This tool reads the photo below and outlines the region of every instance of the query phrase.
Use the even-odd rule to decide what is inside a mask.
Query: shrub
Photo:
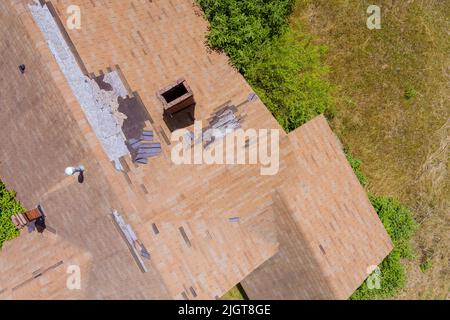
[[[210,23],[210,31],[208,35],[208,43],[211,47],[224,50],[229,57],[232,64],[242,73],[283,128],[288,132],[295,129],[319,114],[327,112],[332,109],[331,88],[330,83],[321,79],[329,71],[322,62],[322,58],[325,52],[325,47],[314,45],[311,39],[302,32],[300,25],[293,25],[289,28],[288,17],[297,1],[290,0],[197,0]]]
[[[379,197],[369,194],[369,198],[372,204],[379,216],[394,245],[395,249],[398,250],[402,258],[413,258],[413,253],[410,244],[410,240],[416,228],[416,224],[413,218],[410,210],[401,205],[399,201],[395,199],[383,196]]]
[[[394,247],[392,251],[382,262],[379,266],[380,270],[380,283],[381,285],[379,289],[369,289],[365,281],[350,298],[352,300],[389,298],[396,294],[398,290],[404,287],[406,280],[406,273],[401,261],[402,257],[411,259],[413,256],[412,249],[409,243],[416,227],[416,223],[413,219],[410,211],[404,207],[396,200],[392,198],[369,195],[370,200],[381,220],[393,243]]]
[[[400,289],[404,287],[406,280],[406,273],[401,261],[404,258],[412,259],[414,256],[410,241],[417,226],[413,218],[410,210],[405,207],[397,200],[393,198],[381,196],[376,196],[369,193],[369,199],[391,239],[394,247],[390,254],[385,258],[379,266],[380,274],[380,288],[369,289],[365,281],[353,294],[350,299],[355,300],[378,299],[390,298]],[[346,152],[346,156],[356,175],[364,187],[367,183],[367,179],[361,170],[361,161],[353,157],[350,152]]]
[[[299,25],[297,25],[262,48],[254,61],[249,67],[245,76],[265,104],[283,128],[288,132],[293,130],[320,114],[324,113],[332,106],[331,85],[322,79],[329,71],[323,63],[322,58],[327,49],[321,46],[314,45],[310,37],[304,35]]]
[[[367,184],[367,179],[365,175],[363,173],[361,169],[362,161],[359,160],[354,158],[351,153],[347,152],[346,153],[346,157],[359,181],[364,188]]]
[[[15,200],[15,192],[7,190],[5,185],[0,180],[0,249],[4,242],[10,240],[19,235],[19,232],[13,224],[11,220],[11,215],[25,211],[18,201]]]
[[[417,91],[413,88],[415,87],[408,87],[405,91],[405,97],[408,101],[409,100],[416,97],[417,95]]]

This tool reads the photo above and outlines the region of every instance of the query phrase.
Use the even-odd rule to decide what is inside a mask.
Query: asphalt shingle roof
[[[379,264],[392,248],[389,238],[347,162],[336,138],[323,117],[318,117],[290,134],[280,133],[280,172],[273,176],[260,176],[260,165],[174,165],[170,158],[171,145],[166,144],[170,132],[162,117],[163,107],[156,94],[162,88],[184,77],[194,93],[197,104],[194,117],[206,122],[220,106],[228,101],[237,106],[253,91],[241,75],[229,65],[225,55],[208,50],[204,43],[207,24],[191,0],[118,1],[61,0],[51,2],[61,21],[65,21],[67,5],[76,4],[82,8],[82,30],[66,30],[80,59],[91,78],[113,70],[120,72],[132,96],[138,97],[151,118],[146,123],[162,146],[162,154],[150,160],[148,165],[136,166],[128,156],[121,159],[125,172],[119,172],[109,160],[28,10],[29,0],[7,0],[0,4],[0,59],[2,67],[0,86],[0,135],[4,137],[0,146],[0,176],[9,188],[15,189],[24,205],[30,209],[41,202],[46,211],[49,225],[57,230],[57,235],[26,233],[6,244],[0,254],[0,298],[102,298],[195,299],[219,297],[241,280],[251,298],[347,298],[366,277],[368,266]],[[141,272],[112,222],[111,215],[113,208],[125,217],[151,255],[147,273]],[[254,128],[282,129],[261,101],[254,101],[241,106],[238,111],[243,129]],[[80,265],[83,277],[81,290],[68,291],[66,269],[73,264]],[[86,166],[85,183],[81,184],[63,174],[66,166],[79,164]],[[33,272],[46,269],[46,273],[34,279]],[[19,73],[18,66],[23,63],[27,66],[25,74]]]

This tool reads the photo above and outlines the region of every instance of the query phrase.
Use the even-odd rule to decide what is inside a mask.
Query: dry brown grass
[[[356,0],[320,0],[310,1],[300,0],[300,4],[294,15],[294,19],[303,21],[307,32],[313,35],[317,42],[329,46],[327,62],[332,70],[330,81],[337,86],[335,96],[337,113],[332,123],[335,131],[355,156],[363,161],[363,170],[370,180],[368,189],[377,194],[395,196],[411,209],[420,226],[413,240],[417,253],[417,259],[407,263],[408,285],[397,298],[448,298],[450,285],[449,249],[450,243],[450,186],[448,172],[449,167],[450,111],[450,10],[450,0],[397,1],[393,0],[377,0],[382,9],[382,30],[370,30],[366,28],[366,9],[373,2]],[[405,99],[405,90],[412,87],[419,93],[413,99]],[[427,260],[432,260],[432,268],[423,273],[419,269],[419,265]]]

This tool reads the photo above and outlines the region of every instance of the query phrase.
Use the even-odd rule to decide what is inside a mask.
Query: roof
[[[242,284],[249,297],[261,299],[344,299],[351,295],[367,276],[369,271],[380,263],[393,246],[357,178],[349,165],[338,140],[322,116],[311,121],[289,134],[289,139],[292,145],[291,152],[287,157],[289,172],[289,183],[282,184],[275,193],[274,210],[276,215],[275,226],[278,236],[279,252],[247,277]]]
[[[0,146],[0,175],[9,188],[15,189],[24,205],[30,208],[42,203],[48,217],[48,224],[57,229],[57,234],[26,234],[6,244],[0,257],[0,297],[21,298],[102,298],[195,299],[219,297],[241,280],[251,297],[347,298],[367,275],[367,266],[379,264],[392,248],[389,238],[347,162],[336,138],[323,117],[319,117],[288,135],[281,133],[280,173],[274,176],[260,176],[258,165],[174,165],[170,159],[171,146],[164,139],[171,134],[162,118],[163,107],[156,94],[162,87],[184,77],[194,93],[197,103],[195,119],[208,120],[218,107],[229,101],[236,105],[244,101],[252,90],[243,77],[230,66],[225,55],[208,50],[203,42],[208,25],[191,0],[120,1],[99,4],[88,0],[50,1],[64,22],[67,5],[76,4],[82,8],[82,28],[67,31],[84,68],[94,77],[112,70],[119,70],[128,86],[141,100],[151,121],[145,123],[153,129],[162,145],[162,155],[145,166],[136,166],[129,157],[122,158],[125,172],[118,172],[108,157],[57,63],[24,1],[1,1],[0,17],[9,23],[0,25],[1,37],[10,39],[0,44],[4,68],[11,77],[0,84],[2,110],[7,110],[0,114],[0,134],[13,136],[13,143]],[[112,222],[110,213],[114,209],[124,215],[151,254],[148,273],[141,272]],[[256,100],[239,109],[243,128],[281,128],[263,104]],[[67,291],[65,273],[70,264],[80,264],[84,280],[81,291]],[[87,169],[85,183],[79,184],[64,175],[64,167],[82,163]],[[16,69],[21,62],[28,66],[23,76]],[[49,271],[34,279],[33,272],[40,269]],[[240,216],[240,223],[230,223],[228,218]]]
[[[8,136],[9,142],[1,145],[0,175],[7,185],[17,190],[19,199],[25,207],[32,208],[41,203],[49,218],[48,224],[57,230],[57,237],[49,233],[42,234],[22,232],[20,238],[5,244],[0,256],[0,269],[2,273],[0,280],[0,298],[44,298],[51,299],[80,298],[148,298],[161,299],[170,297],[158,272],[143,273],[139,271],[124,242],[120,239],[108,215],[112,207],[119,206],[96,158],[86,141],[83,131],[70,111],[70,104],[63,94],[68,91],[60,77],[53,77],[58,70],[56,65],[50,65],[48,69],[42,66],[46,55],[50,59],[49,52],[39,51],[8,1],[1,1],[0,6],[0,17],[3,22],[0,31],[2,59],[1,88],[3,114],[0,118],[2,136]],[[69,163],[76,164],[83,163],[87,166],[90,178],[82,185],[64,177],[61,172]],[[70,291],[66,289],[67,268],[72,265],[79,265],[82,272],[82,291]],[[26,75],[19,74],[17,66],[23,62],[26,66]],[[29,281],[42,272],[47,271],[33,281]]]

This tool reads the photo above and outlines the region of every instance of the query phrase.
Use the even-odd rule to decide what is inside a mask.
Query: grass
[[[361,182],[371,192],[398,199],[412,209],[420,226],[414,244],[420,255],[420,261],[429,256],[439,260],[425,278],[413,273],[419,269],[417,263],[404,261],[408,266],[408,288],[397,297],[420,297],[422,291],[426,296],[444,297],[448,292],[448,250],[445,245],[449,235],[445,231],[450,225],[445,213],[449,203],[448,155],[449,135],[449,94],[448,71],[450,46],[448,33],[449,27],[450,0],[442,1],[413,0],[400,3],[382,0],[378,4],[382,9],[382,30],[368,30],[366,25],[368,1],[330,0],[300,0],[291,20],[291,28],[286,33],[283,23],[291,1],[228,0],[224,2],[213,0],[197,0],[202,4],[211,23],[211,30],[208,40],[212,47],[222,49],[230,56],[232,64],[241,71],[286,131],[292,130],[307,121],[316,114],[326,112],[335,131],[344,143],[364,164],[353,158],[349,158]],[[407,255],[395,251],[391,257],[397,266]],[[326,63],[322,59],[328,47]],[[399,278],[406,279],[403,275],[398,274]],[[367,180],[361,172],[367,173]]]
[[[353,294],[349,299],[356,300],[381,299],[391,298],[401,290],[405,286],[406,280],[406,274],[405,269],[402,263],[402,259],[414,259],[414,252],[411,246],[411,238],[417,227],[410,210],[406,208],[395,199],[382,196],[375,196],[369,193],[369,198],[393,243],[394,247],[390,253],[382,262],[379,266],[379,274],[380,284],[379,288],[369,288],[365,281]]]
[[[314,44],[311,37],[304,33],[300,24],[289,27],[289,17],[297,0],[196,0],[203,9],[210,25],[207,41],[210,47],[220,51],[224,51],[230,58],[230,62],[237,70],[241,72],[283,128],[288,132],[295,129],[320,114],[332,115],[331,87],[328,82],[324,80],[328,70],[323,62],[325,47]]]
[[[312,35],[317,44],[328,46],[327,63],[331,70],[327,78],[334,86],[335,115],[331,125],[345,145],[360,160],[368,179],[367,188],[375,194],[383,194],[397,198],[411,210],[419,226],[412,243],[418,256],[414,261],[402,260],[406,267],[407,286],[395,296],[400,299],[437,298],[448,298],[450,284],[449,250],[450,236],[450,220],[448,214],[450,203],[450,181],[448,177],[450,133],[450,84],[448,80],[450,61],[450,20],[450,0],[438,1],[434,0],[422,1],[417,0],[396,2],[385,0],[377,1],[382,9],[382,30],[370,30],[366,28],[366,9],[372,3],[368,1],[324,0],[309,1],[301,0],[293,16],[293,21],[302,23],[307,33]],[[433,265],[425,272],[421,272],[420,262],[432,259]]]
[[[244,75],[258,95],[280,124],[288,133],[320,114],[332,115],[333,104],[331,94],[332,88],[324,78],[328,74],[328,69],[323,62],[326,51],[326,47],[313,44],[311,37],[305,34],[300,24],[296,24],[278,38],[261,48],[258,56],[250,66]]]
[[[407,259],[411,260],[415,258],[415,252],[411,245],[411,238],[417,229],[417,225],[410,210],[402,205],[397,199],[383,196],[375,196],[369,192],[369,199],[371,203],[378,215],[393,244],[393,248],[391,252],[353,294],[350,298],[352,300],[367,300],[392,298],[401,289],[403,289],[406,283],[406,274],[402,259]],[[367,186],[368,180],[362,170],[362,161],[355,159],[349,150],[345,150],[347,158],[355,174],[363,187]],[[378,285],[374,285],[377,281]]]
[[[15,192],[8,190],[0,179],[0,249],[1,249],[5,241],[11,240],[19,235],[19,231],[17,229],[13,224],[11,220],[11,215],[18,213],[25,211],[24,210],[20,203],[15,199]]]
[[[238,285],[234,287],[223,296],[222,295],[221,300],[248,300],[248,298],[245,293],[241,285],[239,283]]]
[[[428,270],[432,268],[432,260],[427,260],[422,263],[421,263],[419,267],[420,267],[421,272],[425,273]]]

